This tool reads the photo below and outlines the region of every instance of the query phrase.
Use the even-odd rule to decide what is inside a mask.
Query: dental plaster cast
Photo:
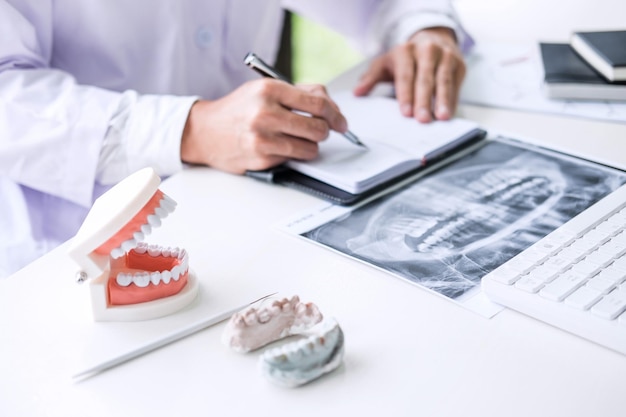
[[[328,319],[306,332],[309,336],[303,339],[266,350],[259,359],[260,368],[263,375],[273,382],[284,387],[296,387],[307,383],[337,368],[342,362],[344,351],[344,333],[335,319]]]
[[[199,285],[197,279],[189,269],[189,256],[184,249],[148,245],[142,242],[176,206],[176,202],[159,190],[160,179],[153,169],[145,168],[129,176],[97,199],[71,244],[68,254],[81,268],[78,280],[90,279],[90,291],[94,321],[126,321],[145,320],[164,316],[179,310],[192,302],[198,293]]]
[[[222,342],[237,352],[249,352],[289,336],[300,335],[305,338],[265,351],[259,359],[260,368],[263,375],[276,384],[286,387],[296,387],[307,383],[337,368],[342,362],[344,350],[344,334],[335,319],[323,320],[323,316],[315,304],[300,302],[299,296],[294,296],[290,299],[275,300],[269,305],[251,306],[233,315],[225,327],[222,337]]]
[[[323,317],[316,305],[312,303],[302,303],[297,295],[290,299],[274,300],[267,306],[267,300],[260,306],[253,305],[233,315],[227,324],[222,336],[222,342],[237,352],[246,353],[291,335],[295,335],[303,332],[321,321]]]

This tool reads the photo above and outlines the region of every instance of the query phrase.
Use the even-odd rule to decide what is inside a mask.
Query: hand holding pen
[[[264,76],[284,81],[288,83],[292,84],[291,80],[266,63],[252,52],[249,52],[244,59],[244,63],[257,72]],[[348,131],[341,133],[345,138],[356,145],[366,148],[368,147],[360,141],[356,135],[348,130]]]
[[[243,83],[226,94],[214,99],[195,101],[188,112],[181,139],[180,156],[184,163],[207,165],[223,171],[239,174],[271,168],[290,160],[300,160],[305,161],[315,159],[319,154],[318,144],[327,138],[330,130],[344,133],[347,129],[347,121],[322,86],[294,86],[288,83],[265,77]],[[179,107],[184,110],[185,105]]]

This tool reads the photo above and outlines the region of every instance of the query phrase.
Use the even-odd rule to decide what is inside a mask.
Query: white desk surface
[[[63,246],[0,283],[0,416],[220,416],[337,415],[400,416],[623,416],[626,412],[626,357],[508,309],[489,320],[394,277],[274,229],[272,225],[318,203],[316,199],[292,190],[204,168],[194,168],[168,179],[160,188],[179,202],[178,209],[153,236],[155,243],[176,243],[190,251],[191,264],[212,296],[207,301],[227,305],[239,295],[246,297],[276,291],[315,302],[325,315],[336,317],[346,334],[346,356],[340,369],[304,387],[289,389],[278,388],[261,377],[256,367],[259,353],[236,354],[219,343],[223,323],[78,383],[70,380],[73,347],[62,336],[76,326],[74,266],[65,256]],[[462,105],[458,116],[476,120],[489,130],[510,131],[626,166],[626,125]],[[336,87],[346,86],[354,73],[337,81]]]

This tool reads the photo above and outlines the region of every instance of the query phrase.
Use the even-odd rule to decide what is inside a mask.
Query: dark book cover
[[[586,32],[576,32],[579,38],[586,42],[595,52],[600,57],[603,59],[613,67],[617,68],[622,67],[626,67],[626,30],[621,31],[608,31]]]
[[[588,84],[611,85],[626,85],[626,82],[609,82],[600,74],[577,54],[569,44],[555,43],[540,43],[541,57],[542,57],[545,74],[545,81],[549,83],[577,83]]]

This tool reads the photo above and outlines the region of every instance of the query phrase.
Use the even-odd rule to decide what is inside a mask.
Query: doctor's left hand
[[[414,118],[421,122],[429,122],[434,119],[446,120],[452,117],[456,109],[460,89],[466,70],[464,60],[453,31],[443,27],[438,27],[420,30],[407,42],[397,46],[378,58],[374,59],[366,72],[361,78],[354,90],[355,95],[360,96],[368,94],[379,81],[393,81],[400,110],[403,115]]]

